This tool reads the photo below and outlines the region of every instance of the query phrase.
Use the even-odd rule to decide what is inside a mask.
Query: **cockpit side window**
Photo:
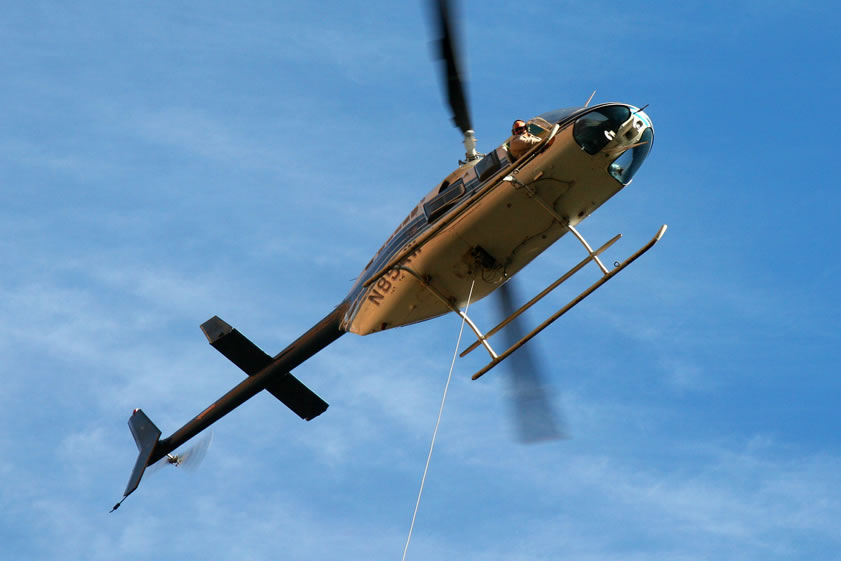
[[[530,120],[527,124],[528,132],[536,136],[543,137],[551,130],[552,124],[548,123],[545,119],[539,116]]]
[[[584,151],[592,155],[602,150],[614,137],[619,127],[631,117],[630,109],[625,106],[607,106],[590,112],[576,120],[573,129],[574,138]]]

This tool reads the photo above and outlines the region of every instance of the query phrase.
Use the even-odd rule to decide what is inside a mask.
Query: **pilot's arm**
[[[523,156],[527,151],[535,145],[541,142],[540,138],[527,132],[521,133],[523,134],[513,136],[509,144],[509,152],[514,160],[516,160]]]

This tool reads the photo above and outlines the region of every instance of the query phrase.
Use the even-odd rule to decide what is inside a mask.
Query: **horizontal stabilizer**
[[[256,374],[272,363],[272,358],[238,331],[222,320],[217,315],[202,324],[201,328],[211,345],[242,370],[251,377]]]
[[[279,377],[268,384],[266,389],[295,413],[303,419],[309,421],[324,412],[328,407],[327,403],[290,373]]]
[[[247,338],[215,315],[201,326],[210,344],[249,376],[255,375],[270,365],[274,360]],[[266,389],[295,413],[305,420],[310,420],[324,412],[329,405],[290,373],[285,373],[271,379],[267,384]]]

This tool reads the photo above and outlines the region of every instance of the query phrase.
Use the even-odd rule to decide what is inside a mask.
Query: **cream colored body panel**
[[[534,200],[521,184],[528,186],[573,227],[624,187],[607,172],[609,157],[602,153],[591,155],[582,150],[572,137],[572,126],[560,131],[544,151],[515,170],[516,182],[500,181],[400,264],[412,270],[417,276],[405,270],[392,269],[366,289],[346,319],[344,329],[363,335],[432,318],[450,311],[450,305],[463,307],[474,280],[472,301],[480,300],[521,269],[569,230]],[[480,247],[497,262],[497,267],[483,267],[471,253],[476,247]],[[433,289],[446,298],[446,304],[416,277],[424,278]]]

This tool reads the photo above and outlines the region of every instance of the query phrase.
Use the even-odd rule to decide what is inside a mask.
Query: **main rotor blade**
[[[565,436],[555,411],[541,372],[533,352],[533,348],[526,344],[513,353],[506,361],[512,401],[512,410],[520,442],[530,442],[557,439]],[[515,290],[512,278],[495,291],[500,311],[504,318],[510,315],[516,310],[515,301]],[[512,321],[502,331],[506,346],[512,345],[525,335],[520,316]]]
[[[449,0],[433,0],[434,4],[433,10],[439,36],[436,41],[439,59],[444,60],[444,79],[446,84],[448,100],[452,111],[452,117],[455,124],[465,135],[468,130],[473,130],[469,110],[466,99],[466,91],[465,82],[461,68],[461,60],[458,42],[454,29]]]

